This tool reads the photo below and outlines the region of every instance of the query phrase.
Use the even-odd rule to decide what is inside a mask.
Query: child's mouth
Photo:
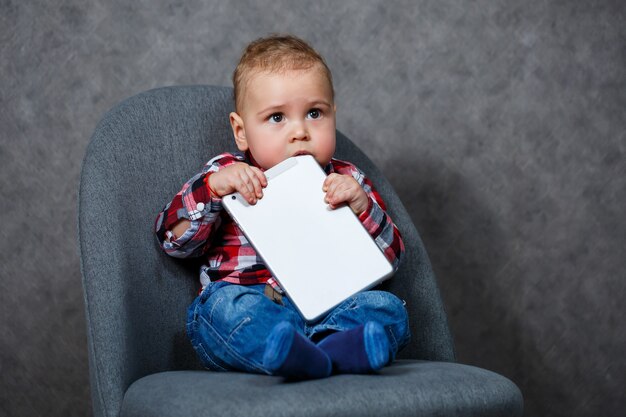
[[[310,155],[311,155],[311,153],[307,151],[300,151],[296,152],[293,156]]]

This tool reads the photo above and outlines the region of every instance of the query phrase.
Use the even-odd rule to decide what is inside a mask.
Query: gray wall
[[[621,1],[342,1],[291,2],[286,0],[217,2],[179,1],[33,1],[1,0],[0,5],[0,233],[1,311],[0,416],[85,416],[90,414],[85,326],[76,242],[76,198],[80,166],[90,134],[104,112],[123,98],[153,87],[181,84],[229,84],[231,72],[245,43],[271,31],[288,31],[306,38],[325,55],[336,79],[339,129],[352,138],[389,176],[421,232],[439,280],[455,337],[460,361],[497,371],[517,382],[525,395],[527,416],[618,416],[626,407],[623,391],[626,385],[624,316],[626,229],[624,225],[626,122],[626,8]]]

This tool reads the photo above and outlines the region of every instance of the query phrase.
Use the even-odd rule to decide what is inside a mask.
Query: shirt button
[[[199,211],[203,211],[205,207],[205,204],[201,202],[199,203],[197,203],[196,208]]]

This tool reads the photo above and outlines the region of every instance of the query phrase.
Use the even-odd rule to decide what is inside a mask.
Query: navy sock
[[[278,375],[296,379],[310,379],[329,377],[332,369],[330,360],[327,354],[310,341],[304,336],[297,332],[293,326],[287,322],[282,322],[275,326],[267,339],[263,360],[263,365],[267,369],[274,375]]]
[[[334,373],[354,373],[358,374],[367,373],[378,370],[385,366],[389,360],[389,339],[382,325],[376,322],[370,321],[365,324],[353,329],[332,334],[321,341],[318,345],[322,350],[326,352],[332,361],[333,369]]]

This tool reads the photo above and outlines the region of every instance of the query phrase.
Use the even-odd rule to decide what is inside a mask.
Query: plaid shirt
[[[282,291],[262,260],[238,227],[223,208],[220,198],[211,197],[204,181],[206,175],[238,162],[250,163],[246,155],[239,153],[224,153],[210,160],[201,171],[184,184],[182,188],[158,215],[155,225],[156,234],[161,246],[167,254],[177,258],[202,257],[206,260],[201,267],[200,278],[203,290],[210,282],[220,280],[243,285],[269,283],[277,290]],[[399,231],[385,211],[385,205],[380,196],[375,190],[372,183],[358,168],[348,162],[332,159],[325,169],[326,174],[334,173],[350,175],[357,180],[369,197],[368,209],[360,215],[359,219],[396,270],[398,266],[404,247]],[[175,236],[172,231],[174,225],[181,219],[188,219],[192,224],[182,236]]]

